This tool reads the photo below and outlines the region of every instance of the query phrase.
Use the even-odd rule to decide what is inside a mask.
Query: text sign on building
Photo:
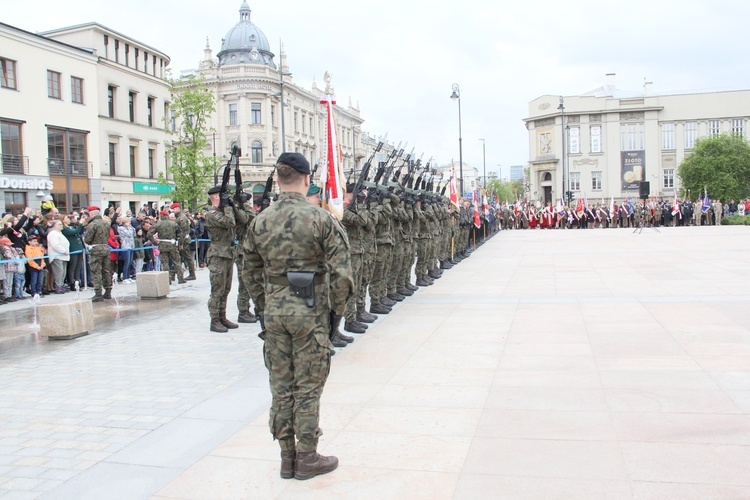
[[[55,188],[53,182],[48,179],[36,178],[17,178],[2,176],[0,176],[0,189],[36,190],[51,190]]]
[[[638,190],[640,182],[645,179],[645,151],[623,151],[621,154],[621,191]]]
[[[151,183],[133,182],[133,192],[137,194],[170,194],[173,190],[173,185],[169,184]]]
[[[263,90],[267,90],[269,91],[274,90],[270,85],[264,84],[251,83],[247,83],[245,84],[237,84],[237,89],[248,89]]]

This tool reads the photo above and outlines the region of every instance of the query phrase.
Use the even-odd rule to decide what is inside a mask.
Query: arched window
[[[261,142],[256,140],[252,144],[251,150],[252,156],[252,160],[251,158],[252,163],[262,163],[263,161],[262,146]]]
[[[551,181],[551,174],[552,173],[548,172],[544,174],[543,181]]]

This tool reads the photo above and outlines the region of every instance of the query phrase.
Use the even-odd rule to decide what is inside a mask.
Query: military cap
[[[218,185],[216,185],[208,190],[207,194],[216,194],[221,192],[221,187]]]
[[[97,206],[91,205],[93,206],[89,206],[87,210],[90,212],[94,211],[98,211],[101,209]]]
[[[173,202],[170,206],[171,209],[180,208],[180,204],[177,202]]]
[[[353,193],[356,186],[355,183],[350,182],[346,184],[346,192],[349,193]]]
[[[160,213],[161,216],[169,216],[169,213],[165,210],[161,210]]]
[[[320,187],[313,183],[311,183],[309,187],[307,192],[307,196],[312,196],[320,193],[321,191]]]
[[[300,153],[293,152],[286,152],[281,154],[277,160],[277,164],[283,164],[287,165],[291,167],[297,171],[303,174],[309,174],[311,173],[309,161]]]

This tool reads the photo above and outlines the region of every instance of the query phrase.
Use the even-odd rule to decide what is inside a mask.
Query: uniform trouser
[[[399,273],[398,286],[399,289],[403,289],[411,280],[411,269],[414,263],[415,255],[414,245],[413,240],[404,241],[404,256],[401,263],[401,268]]]
[[[241,251],[236,254],[235,260],[238,277],[238,289],[237,306],[240,314],[250,311],[250,296],[249,291],[243,278],[244,256]],[[231,275],[230,280],[231,282]]]
[[[182,247],[180,251],[180,255],[182,262],[187,265],[190,276],[195,276],[195,265],[193,252],[190,250],[190,246],[189,239],[184,239]]]
[[[112,276],[111,274],[108,247],[106,246],[97,246],[93,248],[90,253],[91,281],[96,292],[100,292],[103,290],[110,290],[112,287]]]
[[[400,273],[404,257],[405,259],[404,248],[404,243],[402,239],[397,244],[393,245],[391,259],[390,258],[391,263],[386,284],[386,294],[397,292]]]
[[[362,279],[363,253],[350,254],[351,260],[352,275],[354,283],[354,290],[359,290]],[[352,294],[347,302],[346,307],[345,320],[348,322],[356,321],[357,311],[357,294]]]
[[[161,269],[163,271],[169,270],[170,281],[174,279],[176,273],[180,281],[183,281],[183,273],[181,265],[180,252],[175,244],[168,242],[160,242],[159,245]],[[174,269],[169,269],[169,259],[171,258],[174,265]]]
[[[208,303],[208,307],[211,319],[214,320],[226,317],[226,312],[227,298],[231,288],[233,272],[233,263],[234,259],[225,257],[220,257],[216,255],[212,255],[209,259],[208,266],[210,274],[210,281],[211,291]]]
[[[377,304],[386,294],[387,281],[391,264],[392,249],[393,245],[389,243],[377,244],[377,252],[375,258],[375,262],[374,269],[370,286],[370,298],[372,304]]]
[[[376,252],[373,244],[372,246],[366,246],[366,248],[371,248],[374,250],[366,251],[363,255],[363,269],[361,275],[361,280],[357,292],[357,307],[364,307],[366,304],[367,292],[373,276]]]
[[[417,241],[417,253],[416,270],[415,270],[417,278],[421,278],[425,276],[428,270],[427,267],[428,247],[431,240],[427,238],[419,238]]]
[[[434,234],[431,240],[431,244],[428,248],[428,271],[435,269],[437,266],[438,255],[441,239],[440,234]]]
[[[319,424],[320,397],[330,370],[330,354],[331,346],[328,336],[330,326],[328,314],[317,316],[283,316],[267,315],[264,320],[266,331],[260,335],[264,340],[264,361],[269,373],[272,402],[269,415],[269,428],[274,438],[278,439],[282,450],[295,449],[295,438],[299,441],[296,447],[297,452],[316,451],[319,437],[322,433]]]

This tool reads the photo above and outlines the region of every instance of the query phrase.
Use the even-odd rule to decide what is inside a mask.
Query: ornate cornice
[[[644,112],[640,111],[642,112],[630,112],[620,113],[620,121],[634,121],[643,120],[644,118]]]
[[[547,119],[535,120],[534,122],[535,128],[543,127],[553,125],[555,124],[555,118],[545,118]]]

